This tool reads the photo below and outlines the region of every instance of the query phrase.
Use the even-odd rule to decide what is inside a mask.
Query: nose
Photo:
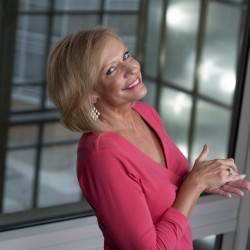
[[[124,62],[123,66],[124,68],[124,75],[125,77],[133,75],[138,73],[140,67],[138,62],[134,60],[133,60],[129,62]]]

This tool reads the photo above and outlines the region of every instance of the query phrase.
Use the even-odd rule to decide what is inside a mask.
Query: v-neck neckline
[[[104,132],[102,133],[105,134],[111,134],[116,136],[120,138],[128,144],[134,148],[141,154],[145,157],[149,159],[163,169],[168,169],[168,165],[166,148],[160,135],[153,125],[151,124],[150,123],[147,119],[140,111],[136,109],[136,104],[135,106],[131,108],[137,113],[149,128],[154,134],[156,137],[159,143],[162,150],[163,155],[165,163],[165,166],[160,163],[156,161],[148,155],[142,151],[131,142],[125,137],[118,133],[110,131]]]
[[[136,150],[142,155],[146,158],[153,162],[153,163],[157,165],[161,168],[164,169],[168,169],[168,167],[166,155],[165,148],[161,140],[158,135],[158,134],[155,135],[159,138],[160,142],[163,152],[163,154],[166,166],[165,166],[160,163],[156,161],[148,155],[146,154],[137,147],[126,138],[123,136],[117,133],[109,131],[110,132],[106,132],[103,134],[110,134],[114,136],[118,137],[122,140],[128,144],[129,144],[129,146],[134,148]]]

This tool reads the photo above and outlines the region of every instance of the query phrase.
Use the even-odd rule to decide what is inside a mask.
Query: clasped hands
[[[239,174],[237,171],[237,167],[235,164],[233,159],[216,160],[206,161],[206,158],[208,154],[209,150],[207,145],[205,145],[200,155],[195,162],[194,166],[191,172],[200,177],[204,183],[204,188],[203,192],[205,192],[220,195],[229,198],[234,194],[242,197],[244,194],[243,190],[250,191],[250,181],[245,180],[246,174]]]

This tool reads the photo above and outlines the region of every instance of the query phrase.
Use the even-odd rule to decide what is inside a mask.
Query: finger
[[[238,168],[236,164],[235,163],[234,159],[232,158],[227,159],[229,160],[229,165],[231,162],[233,169],[234,167],[234,171],[238,172]]]
[[[245,194],[244,193],[241,189],[227,185],[228,184],[226,184],[222,186],[221,189],[222,190],[226,192],[235,194],[241,197]]]
[[[231,198],[232,194],[231,196],[231,193],[225,191],[219,188],[213,188],[205,190],[205,192],[213,194],[215,194],[223,196],[227,198]]]
[[[224,164],[233,169],[233,171],[237,172],[238,170],[238,169],[233,159],[231,158],[227,159],[225,159],[223,160]]]
[[[227,169],[226,167],[227,174],[230,176],[233,175],[237,175],[237,174],[233,169],[232,167],[227,167],[226,165]]]
[[[250,182],[246,180],[242,179],[241,180],[231,181],[227,183],[225,183],[229,186],[242,189],[250,191]]]
[[[206,160],[207,157],[209,152],[209,148],[208,148],[207,144],[205,144],[202,151],[199,156],[196,160],[197,161],[202,161]]]
[[[228,175],[228,181],[226,181],[226,183],[232,181],[242,180],[245,179],[246,175],[245,174],[241,174],[235,173],[231,175]]]

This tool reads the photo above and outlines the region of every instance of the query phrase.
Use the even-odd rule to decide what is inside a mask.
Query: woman
[[[139,64],[130,54],[127,48],[112,30],[103,28],[97,28],[92,30],[82,31],[65,37],[56,44],[49,57],[48,64],[48,90],[51,98],[61,113],[61,122],[70,130],[83,132],[78,149],[77,175],[82,192],[96,214],[100,229],[104,232],[104,249],[123,249],[127,250],[136,249],[142,250],[147,249],[192,249],[192,235],[188,219],[195,204],[200,195],[204,191],[230,197],[232,192],[242,197],[242,189],[250,190],[250,183],[244,180],[245,174],[237,174],[237,167],[232,159],[226,159],[206,161],[208,150],[206,144],[191,171],[187,160],[178,149],[167,134],[157,112],[147,104],[140,101],[146,94],[147,90],[143,83]]]

